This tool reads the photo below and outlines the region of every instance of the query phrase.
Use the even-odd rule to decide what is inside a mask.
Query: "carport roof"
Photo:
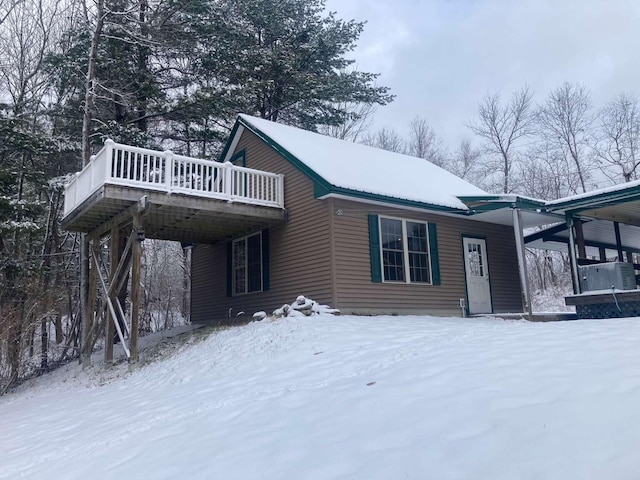
[[[544,208],[545,212],[575,216],[583,220],[583,233],[586,247],[594,248],[617,249],[613,222],[619,222],[622,250],[640,252],[640,181],[631,182],[547,202]],[[537,232],[525,236],[525,244],[530,247],[562,251],[566,251],[569,240],[569,235],[565,222],[555,226],[544,228]]]

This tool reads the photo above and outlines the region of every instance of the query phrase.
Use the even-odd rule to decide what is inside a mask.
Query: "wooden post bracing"
[[[82,322],[82,338],[81,361],[84,366],[89,366],[92,351],[98,337],[105,333],[105,363],[113,362],[114,348],[114,337],[117,332],[125,353],[130,362],[137,362],[139,357],[138,338],[139,315],[141,302],[141,262],[142,248],[141,244],[144,239],[144,231],[142,225],[142,216],[149,211],[146,197],[142,197],[137,204],[126,210],[128,216],[118,215],[119,225],[110,220],[90,234],[84,236],[82,248],[86,249],[87,266],[81,273],[86,290]],[[119,294],[126,285],[129,274],[131,279],[131,327],[128,333],[125,314],[119,299]],[[110,227],[109,249],[111,254],[108,267],[102,258],[100,238],[109,231],[104,228],[107,223]],[[123,228],[128,225],[132,228],[122,250]],[[105,314],[104,320],[98,329],[96,317]],[[129,347],[125,342],[129,333]]]
[[[116,275],[120,261],[119,254],[120,229],[116,227],[111,230],[110,247],[110,258],[109,281],[110,290],[109,295],[111,302],[113,303],[117,300],[113,287],[112,289],[113,284],[117,282]],[[113,317],[111,312],[108,308],[105,332],[105,362],[109,363],[113,362],[113,353],[115,329],[115,322],[119,320]]]

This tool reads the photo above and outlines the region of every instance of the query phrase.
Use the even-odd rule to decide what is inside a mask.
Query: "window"
[[[424,283],[431,284],[431,267],[429,259],[429,240],[427,223],[380,217],[380,232],[383,280],[389,282]]]
[[[263,291],[263,285],[262,246],[262,232],[232,241],[232,282],[234,295]]]

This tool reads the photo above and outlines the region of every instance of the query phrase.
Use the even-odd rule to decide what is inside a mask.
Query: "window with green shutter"
[[[440,285],[440,276],[436,228],[435,224],[406,219],[380,216],[371,214],[369,218],[369,232],[372,282],[411,283]]]

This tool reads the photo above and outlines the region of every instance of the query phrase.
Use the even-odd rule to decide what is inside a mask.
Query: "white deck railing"
[[[66,185],[64,212],[65,216],[102,186],[106,184],[132,187],[169,193],[175,193],[271,207],[284,208],[284,183],[282,175],[236,166],[229,162],[222,163],[176,155],[169,151],[162,152],[119,144],[107,139],[104,146],[97,155],[93,156],[91,162]]]

